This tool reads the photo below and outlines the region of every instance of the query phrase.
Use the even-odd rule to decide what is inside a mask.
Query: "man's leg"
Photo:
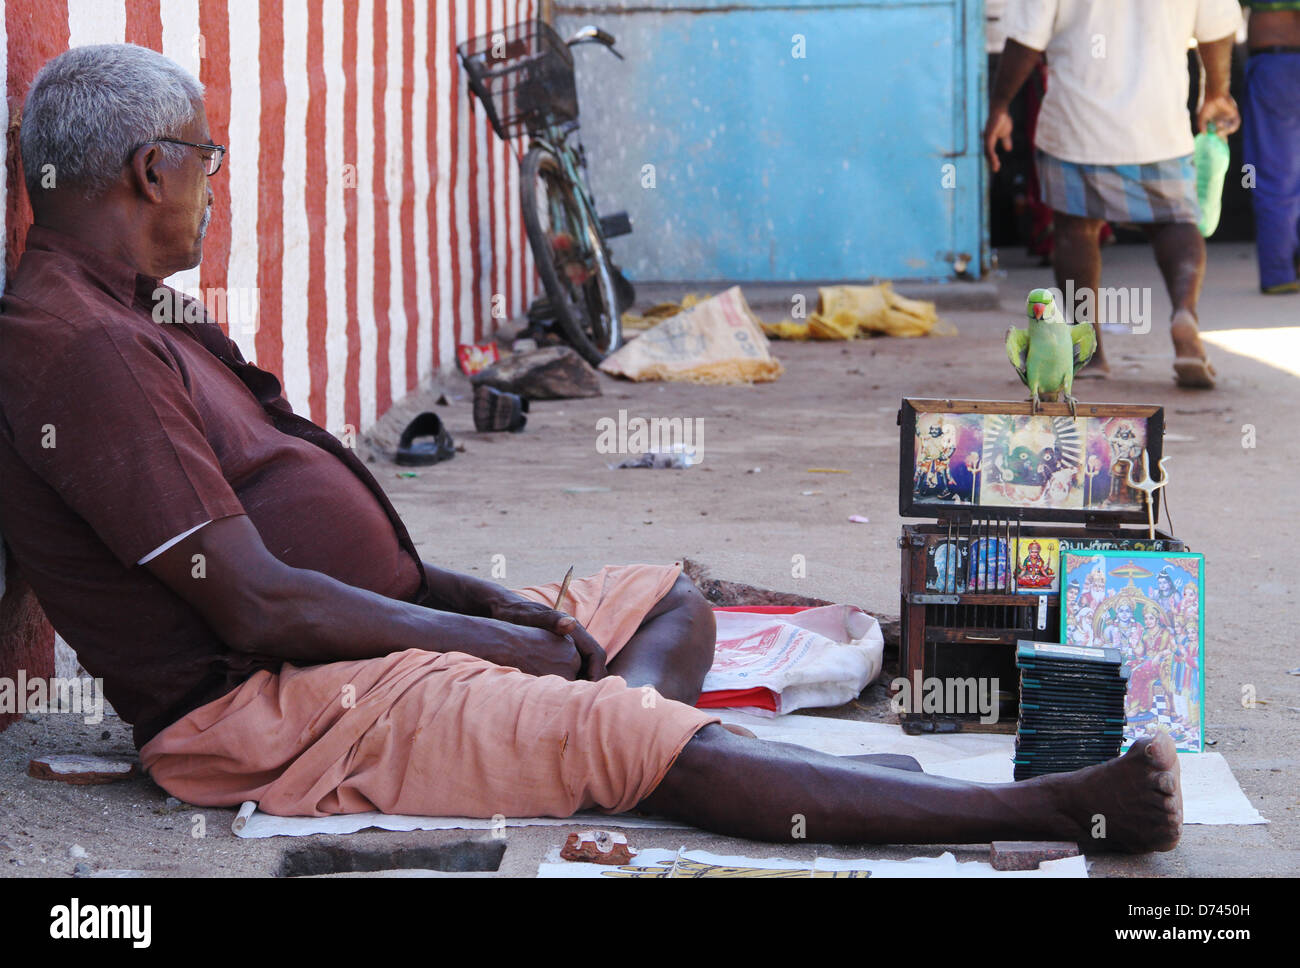
[[[1101,272],[1100,233],[1105,221],[1054,211],[1055,244],[1053,261],[1056,284],[1064,299],[1071,282],[1077,299],[1084,298],[1084,293],[1090,293],[1095,317],[1096,295],[1100,285]],[[1092,361],[1080,374],[1108,375],[1110,371],[1103,349],[1099,320],[1093,318],[1093,323],[1098,347]],[[1077,322],[1074,305],[1064,305],[1061,312],[1068,324]]]
[[[1187,222],[1146,223],[1141,227],[1151,243],[1173,307],[1170,328],[1170,333],[1174,348],[1179,385],[1192,388],[1212,388],[1214,374],[1199,336],[1196,310],[1203,282],[1206,263],[1206,246],[1203,238],[1194,224]],[[1206,361],[1200,366],[1193,361]]]
[[[640,808],[724,834],[787,843],[798,834],[807,841],[829,843],[981,843],[1002,839],[1057,839],[1092,843],[1099,849],[1139,851],[1172,849],[1181,831],[1182,805],[1177,754],[1167,734],[1137,743],[1126,756],[1095,767],[1013,783],[985,785],[876,766],[808,750],[739,737],[708,724],[689,741],[656,789],[640,803]]]
[[[647,615],[636,632],[608,667],[611,673],[623,677],[631,688],[650,684],[662,696],[692,705],[698,700],[704,678],[712,664],[716,641],[716,624],[711,607],[692,580],[683,574],[679,576],[674,586]],[[893,754],[866,754],[852,759],[897,769],[921,771],[919,763],[912,757]],[[754,737],[750,730],[734,724],[726,724],[722,727],[739,736]]]
[[[674,585],[645,617],[638,629],[608,666],[608,671],[625,679],[630,687],[650,685],[662,696],[692,705],[698,700],[704,678],[712,664],[716,639],[716,628],[711,606],[688,577],[683,574],[678,577]]]
[[[1271,54],[1251,57],[1245,70],[1246,96],[1243,105],[1243,155],[1256,180],[1251,193],[1255,217],[1260,289],[1267,293],[1287,293],[1300,288],[1300,115],[1295,96],[1296,85],[1300,82],[1300,54]]]

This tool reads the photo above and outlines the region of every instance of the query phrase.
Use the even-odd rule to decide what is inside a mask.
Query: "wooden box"
[[[990,731],[1014,733],[1018,711],[1018,677],[1014,657],[1017,640],[1060,641],[1061,551],[1085,549],[1184,551],[1185,544],[1155,527],[1161,490],[1153,492],[1149,518],[1145,491],[1130,484],[1162,479],[1163,409],[1152,405],[1079,404],[1074,418],[1065,404],[1042,403],[1034,416],[1028,402],[904,398],[900,412],[900,516],[929,520],[903,526],[901,538],[900,677],[892,683],[893,701],[906,732]]]

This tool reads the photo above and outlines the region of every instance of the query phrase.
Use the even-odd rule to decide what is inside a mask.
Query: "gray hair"
[[[195,118],[197,104],[202,103],[203,87],[190,73],[158,52],[132,44],[109,44],[75,47],[48,61],[36,75],[26,99],[20,129],[20,145],[28,194],[34,201],[42,190],[46,174],[53,173],[56,186],[74,185],[87,200],[97,197],[113,184],[133,151],[143,143],[174,136]],[[165,143],[159,146],[168,163],[178,163],[187,148]]]

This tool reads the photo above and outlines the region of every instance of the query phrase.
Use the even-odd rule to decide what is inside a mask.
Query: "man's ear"
[[[133,188],[153,203],[161,203],[163,194],[162,183],[166,173],[165,159],[161,146],[157,142],[144,144],[134,152],[127,167],[127,176]]]

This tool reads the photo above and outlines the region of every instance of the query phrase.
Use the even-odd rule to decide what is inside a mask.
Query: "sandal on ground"
[[[1174,364],[1177,385],[1184,388],[1195,389],[1212,389],[1216,386],[1215,379],[1217,375],[1213,366],[1208,360],[1195,357],[1181,357],[1175,359]]]
[[[455,444],[438,415],[431,412],[423,412],[411,421],[401,435],[395,457],[396,463],[406,466],[426,466],[450,459],[455,456]]]
[[[487,385],[481,384],[475,387],[473,409],[475,428],[481,432],[505,431],[518,432],[524,428],[529,407],[528,400],[516,394],[501,391]]]

